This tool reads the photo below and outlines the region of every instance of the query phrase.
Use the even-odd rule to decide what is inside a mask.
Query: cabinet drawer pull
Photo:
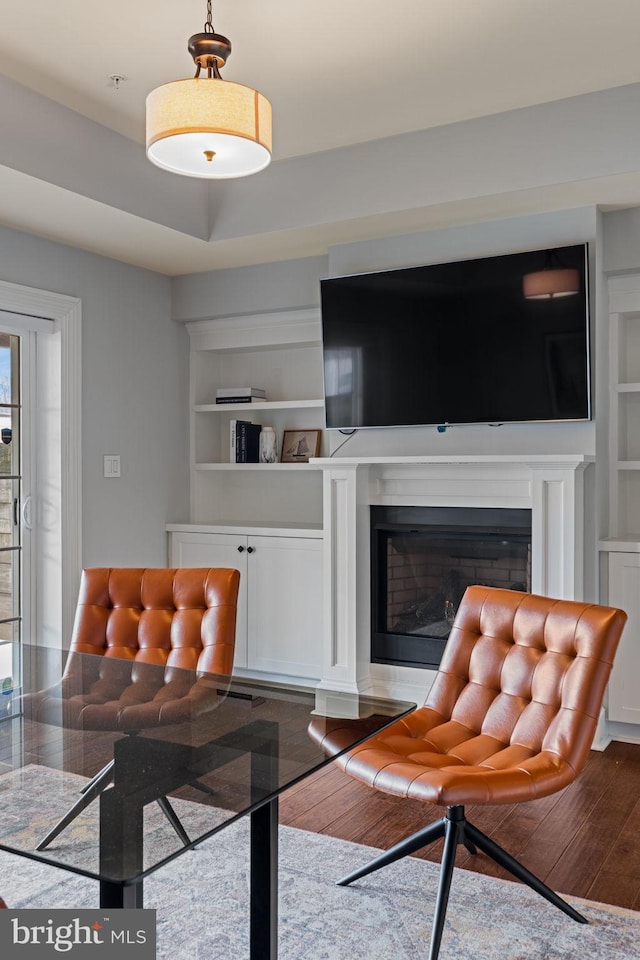
[[[240,553],[244,552],[244,546],[240,545],[237,548],[238,552]]]
[[[254,552],[255,552],[255,548],[251,546],[249,546],[248,548],[247,546],[247,551],[250,555],[251,554]]]

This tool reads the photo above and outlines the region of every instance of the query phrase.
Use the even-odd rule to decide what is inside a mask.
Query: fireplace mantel
[[[506,456],[477,455],[382,457],[339,457],[314,459],[312,463],[323,470],[324,496],[324,634],[321,687],[373,694],[424,699],[433,675],[430,671],[370,663],[370,578],[369,507],[373,504],[387,505],[509,507],[526,508],[532,510],[532,592],[566,599],[584,599],[595,591],[595,572],[590,561],[585,564],[585,529],[593,522],[594,504],[585,502],[586,476],[594,458],[587,455],[558,454]]]

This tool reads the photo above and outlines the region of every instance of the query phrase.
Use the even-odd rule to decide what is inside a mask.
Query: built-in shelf
[[[241,463],[211,462],[209,463],[199,463],[195,464],[195,469],[199,471],[262,471],[272,472],[283,471],[300,471],[315,470],[317,471],[323,469],[320,465],[305,463]]]
[[[198,523],[235,523],[244,519],[249,509],[255,522],[318,524],[322,523],[323,477],[319,466],[295,463],[230,463],[230,422],[235,419],[252,421],[275,431],[277,450],[280,455],[285,431],[320,430],[322,454],[329,452],[324,417],[320,311],[316,308],[195,321],[187,326],[191,341],[190,372],[190,427],[191,521]],[[267,398],[247,403],[216,403],[217,390],[243,384],[253,385],[264,390]]]
[[[600,550],[607,553],[613,552],[632,553],[640,553],[640,534],[630,533],[623,537],[611,538],[607,538],[600,540],[598,545]]]
[[[609,381],[613,395],[609,408],[609,535],[621,542],[631,533],[640,529],[640,279],[637,275],[611,276],[608,281],[609,319]]]
[[[228,523],[215,524],[205,523],[173,523],[167,524],[166,529],[169,533],[226,534],[234,535],[239,533],[250,536],[306,537],[322,539],[323,534],[323,527],[321,523],[312,524],[306,523],[292,523],[288,521],[256,521],[252,519],[246,519]]]
[[[240,411],[264,411],[289,409],[322,408],[325,400],[320,399],[269,401],[265,400],[246,403],[217,404],[213,403],[195,405],[194,409],[195,413],[210,413],[227,414]]]

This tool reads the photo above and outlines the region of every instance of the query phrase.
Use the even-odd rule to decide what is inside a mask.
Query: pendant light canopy
[[[544,266],[541,270],[525,274],[523,278],[523,294],[526,299],[552,299],[570,296],[578,293],[580,289],[580,275],[577,269],[564,266],[557,251],[549,250],[546,255]]]
[[[150,161],[166,170],[185,176],[213,179],[240,177],[259,172],[269,164],[271,159],[271,106],[268,100],[256,90],[241,84],[223,80],[219,73],[231,52],[231,41],[213,31],[211,1],[208,0],[204,32],[193,35],[189,40],[188,49],[196,65],[196,77],[163,84],[147,96],[146,132],[147,154]],[[200,77],[201,69],[206,69],[206,76]]]

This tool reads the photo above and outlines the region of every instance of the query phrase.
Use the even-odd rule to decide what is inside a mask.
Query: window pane
[[[19,338],[15,336],[0,333],[0,475],[17,474],[19,470],[19,459],[17,455],[17,431],[19,424],[19,364],[18,360]]]
[[[19,682],[17,648],[14,643],[0,643],[0,720],[17,713],[17,696],[19,692]]]
[[[17,481],[9,479],[0,478],[0,548],[5,548],[17,545],[16,541],[17,529],[13,522],[14,502],[14,498],[17,494]]]
[[[18,580],[19,560],[19,549],[0,551],[0,620],[14,617],[19,615],[19,584]]]
[[[19,338],[5,333],[0,333],[0,402],[7,404],[14,402],[18,402],[18,396],[14,397],[15,389],[15,371]]]
[[[0,660],[2,656],[7,656],[3,641],[18,641],[20,637],[20,620],[11,620],[6,622],[0,622]]]

